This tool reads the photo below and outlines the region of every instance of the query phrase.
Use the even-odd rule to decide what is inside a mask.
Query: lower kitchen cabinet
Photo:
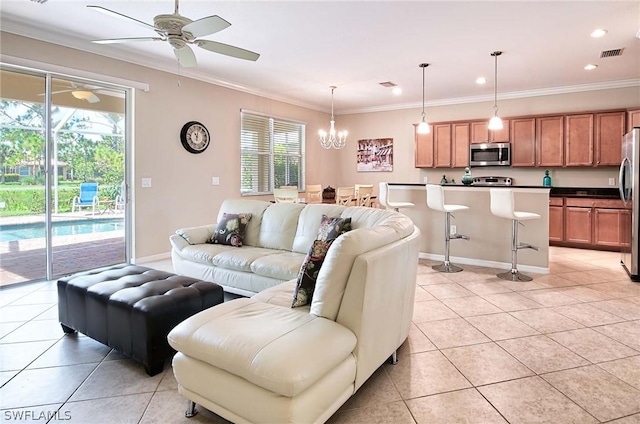
[[[621,247],[629,244],[630,236],[622,231],[623,224],[627,224],[626,228],[630,228],[630,211],[624,207],[622,201],[615,199],[576,198],[568,197],[551,197],[549,204],[549,239],[551,245],[588,248],[599,250],[616,250]]]

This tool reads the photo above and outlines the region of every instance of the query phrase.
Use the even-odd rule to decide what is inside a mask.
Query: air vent
[[[603,51],[601,53],[600,58],[606,58],[610,57],[621,56],[624,49],[625,48],[618,48],[620,49],[615,49]]]
[[[398,85],[390,81],[387,81],[385,82],[378,83],[381,85],[388,88],[392,87],[396,87]]]

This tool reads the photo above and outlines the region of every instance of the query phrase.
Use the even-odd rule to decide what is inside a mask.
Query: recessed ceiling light
[[[607,30],[601,29],[596,29],[589,35],[594,38],[598,38],[604,36],[606,33],[607,35]]]
[[[596,69],[598,65],[593,64],[589,64],[584,67],[585,70],[591,70]]]
[[[480,77],[476,79],[476,83],[479,84],[485,84],[487,81],[488,80],[484,77]]]
[[[394,95],[400,95],[402,93],[402,89],[399,87],[394,87],[392,91]]]

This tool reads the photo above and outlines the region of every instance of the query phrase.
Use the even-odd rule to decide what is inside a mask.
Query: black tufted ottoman
[[[165,359],[176,352],[167,344],[167,335],[178,323],[198,312],[223,302],[223,289],[216,284],[139,266],[124,265],[79,273],[59,280],[57,284],[59,320],[65,333],[80,332],[143,363],[148,374],[154,375],[162,371]]]

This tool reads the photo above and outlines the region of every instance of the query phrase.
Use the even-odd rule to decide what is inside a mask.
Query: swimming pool
[[[113,219],[106,219],[86,221],[58,221],[52,223],[52,236],[61,236],[87,234],[101,232],[124,230],[124,218],[115,218]],[[0,242],[5,242],[45,237],[45,227],[44,223],[34,223],[30,224],[8,225],[0,225]]]

